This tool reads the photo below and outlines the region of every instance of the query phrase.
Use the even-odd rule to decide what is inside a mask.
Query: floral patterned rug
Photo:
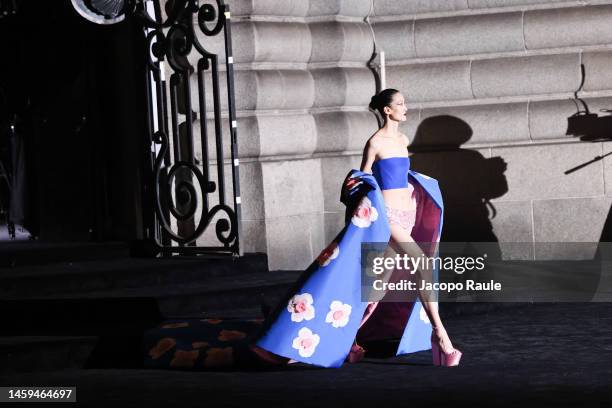
[[[239,368],[257,367],[261,364],[247,346],[258,332],[262,325],[263,319],[177,319],[165,321],[159,326],[144,333],[144,366],[148,368],[159,368],[193,370],[204,370],[210,368]]]

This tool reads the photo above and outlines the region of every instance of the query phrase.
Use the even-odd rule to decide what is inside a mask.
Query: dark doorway
[[[4,188],[2,203],[10,202],[11,214],[37,239],[44,242],[73,241],[124,241],[142,238],[142,178],[145,154],[146,95],[144,69],[145,54],[142,27],[128,20],[112,26],[98,26],[79,17],[69,1],[20,0],[16,14],[0,19],[0,50],[2,57],[0,68],[0,85],[3,96],[0,108],[0,146],[4,146],[1,158],[13,182],[10,189]],[[23,155],[10,154],[15,145],[22,146]]]

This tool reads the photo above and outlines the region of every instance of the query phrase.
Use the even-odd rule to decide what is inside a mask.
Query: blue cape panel
[[[353,169],[348,174],[343,185],[341,200],[347,207],[347,222],[344,228],[316,260],[309,266],[285,300],[268,319],[265,330],[255,344],[260,347],[278,355],[302,362],[325,367],[339,367],[346,360],[358,330],[368,302],[361,302],[361,242],[376,242],[387,243],[391,235],[381,191],[374,177],[370,174]],[[430,348],[431,325],[423,316],[421,303],[416,300],[398,348],[397,354],[409,353]],[[443,212],[442,197],[436,180],[410,170],[408,175],[420,184],[439,209]],[[441,220],[437,236],[440,236],[442,225]]]

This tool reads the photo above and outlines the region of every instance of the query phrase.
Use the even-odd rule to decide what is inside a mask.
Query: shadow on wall
[[[581,63],[581,71],[582,79],[579,87],[574,93],[574,97],[573,101],[578,111],[567,118],[567,126],[566,135],[576,137],[585,142],[608,142],[612,140],[612,109],[601,109],[602,115],[592,111],[584,100],[578,97],[578,93],[582,90],[586,76],[585,66]],[[603,227],[599,242],[612,242],[612,208],[608,213],[606,220]],[[612,155],[612,151],[608,151],[607,153],[597,156],[593,159],[571,169],[564,171],[566,175],[572,173],[592,164],[602,160],[606,157]],[[596,258],[599,258],[599,248]],[[604,165],[604,173],[607,167]]]
[[[491,223],[497,212],[491,199],[503,196],[508,190],[507,180],[504,174],[508,164],[500,157],[486,158],[478,151],[461,148],[472,136],[472,129],[465,121],[453,116],[441,115],[425,119],[419,126],[413,141],[409,148],[411,154],[411,167],[417,171],[437,179],[443,196],[445,209],[442,237],[443,242],[498,242]],[[500,245],[495,245],[496,254],[489,254],[498,259],[501,255]]]

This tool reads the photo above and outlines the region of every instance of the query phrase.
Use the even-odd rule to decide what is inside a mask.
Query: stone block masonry
[[[495,190],[482,167],[489,159],[502,158],[508,167],[500,176],[508,191],[491,193],[487,199],[497,212],[488,227],[499,241],[599,240],[612,203],[612,160],[599,161],[566,176],[563,172],[612,149],[612,143],[585,143],[566,135],[566,118],[577,110],[570,99],[580,83],[580,64],[586,64],[587,79],[581,95],[594,110],[612,107],[612,1],[476,0],[431,1],[407,0],[231,0],[235,69],[244,228],[244,251],[266,251],[271,270],[305,268],[338,232],[344,211],[338,200],[342,180],[350,168],[358,167],[364,142],[376,129],[376,119],[366,108],[376,86],[375,74],[367,67],[375,46],[386,53],[387,86],[399,89],[408,97],[409,121],[401,128],[412,140],[429,147],[427,155],[416,153],[414,167],[448,184],[456,183],[457,166],[473,166],[470,182]],[[463,207],[454,192],[445,195],[446,206]],[[450,147],[459,151],[448,160]],[[364,20],[369,13],[372,31]]]

